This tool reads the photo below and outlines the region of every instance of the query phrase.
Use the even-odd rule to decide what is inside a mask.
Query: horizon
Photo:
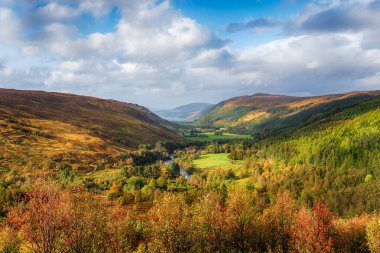
[[[380,90],[380,29],[377,25],[380,21],[380,0],[321,1],[292,0],[264,1],[142,0],[120,1],[92,0],[37,0],[32,2],[4,0],[0,2],[0,21],[8,25],[0,31],[0,87],[27,90],[39,90],[77,94],[140,104],[152,110],[167,109],[195,102],[214,104],[233,97],[261,93],[301,96],[315,96],[359,90]],[[360,10],[360,17],[355,11]]]
[[[54,93],[72,95],[77,96],[81,96],[100,99],[107,100],[111,100],[124,103],[135,104],[142,106],[146,108],[152,112],[156,114],[160,111],[168,111],[182,107],[194,104],[206,104],[214,106],[222,102],[239,97],[243,97],[248,96],[248,97],[257,95],[270,96],[285,96],[305,98],[309,98],[314,97],[344,94],[357,93],[362,93],[380,91],[380,90],[352,90],[340,93],[328,93],[319,95],[301,96],[281,94],[274,94],[258,92],[253,94],[247,94],[239,96],[227,98],[227,99],[219,101],[215,103],[202,102],[202,101],[199,102],[197,101],[184,104],[175,105],[174,107],[162,108],[152,108],[147,106],[143,104],[135,103],[111,98],[101,97],[89,95],[83,95],[75,93],[57,91],[39,90],[27,89],[21,90],[23,89],[9,88],[4,88],[0,87],[0,89],[20,91],[21,92],[25,91],[36,92],[41,92]]]

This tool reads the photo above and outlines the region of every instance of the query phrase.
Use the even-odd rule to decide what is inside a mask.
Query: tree
[[[368,244],[371,251],[375,253],[380,252],[380,218],[378,215],[377,217],[373,217],[368,223],[366,228]]]
[[[153,208],[149,212],[148,219],[152,235],[151,242],[149,246],[153,252],[167,252],[172,253],[188,251],[192,246],[191,233],[191,214],[190,209],[187,205],[183,196],[174,194],[167,194],[161,201],[155,204]]]
[[[268,251],[275,252],[289,252],[288,244],[290,237],[290,229],[293,225],[295,217],[296,211],[295,203],[288,192],[277,195],[277,199],[274,205],[271,206],[264,210],[263,215],[263,221],[262,236],[264,236],[263,240]]]
[[[259,238],[258,236],[260,232],[258,231],[257,222],[255,218],[257,214],[254,209],[254,204],[253,199],[250,192],[246,190],[233,190],[229,192],[226,207],[226,215],[227,225],[228,229],[229,241],[234,249],[238,249],[238,251],[243,253],[248,252],[256,251],[257,249]]]
[[[203,197],[199,202],[195,204],[193,208],[194,212],[193,219],[193,225],[191,228],[194,233],[193,237],[196,250],[200,252],[223,252],[227,250],[227,234],[228,224],[226,219],[225,210],[222,204],[222,199],[219,195],[214,192],[211,192]]]
[[[111,236],[108,231],[109,214],[105,207],[95,199],[93,195],[86,193],[77,193],[73,194],[70,194],[70,208],[68,212],[69,216],[69,223],[63,228],[63,237],[61,249],[64,253],[83,253],[102,252],[106,252],[110,244],[110,240]]]
[[[172,163],[170,163],[167,167],[167,168],[166,172],[169,179],[173,179],[177,178],[180,174],[180,168],[178,164],[179,163],[174,162]]]
[[[56,251],[58,247],[58,244],[63,232],[67,227],[70,221],[69,212],[68,198],[67,194],[61,193],[59,188],[56,184],[49,182],[45,182],[39,181],[28,189],[20,204],[10,210],[8,217],[8,221],[12,227],[18,229],[20,233],[29,241],[24,245],[31,248],[33,252],[44,253],[52,253]]]
[[[332,250],[331,224],[333,219],[333,215],[329,210],[326,204],[321,202],[317,202],[315,206],[310,210],[303,206],[297,214],[296,219],[296,223],[291,229],[291,239],[289,243],[290,249],[294,252],[307,253],[311,252],[320,253],[324,253],[331,252]]]

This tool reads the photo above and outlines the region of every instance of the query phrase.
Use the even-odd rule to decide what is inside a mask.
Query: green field
[[[213,132],[203,132],[199,134],[197,135],[199,136],[185,136],[186,139],[194,141],[200,141],[205,140],[203,141],[214,140],[223,140],[242,139],[248,139],[252,137],[249,135],[244,135],[228,133],[223,133],[223,135],[215,135],[215,133]]]
[[[238,169],[242,166],[242,161],[231,161],[227,156],[228,154],[223,153],[221,154],[213,154],[201,155],[201,157],[197,159],[193,160],[192,165],[193,163],[193,166],[199,169],[206,169],[219,168],[234,169]]]

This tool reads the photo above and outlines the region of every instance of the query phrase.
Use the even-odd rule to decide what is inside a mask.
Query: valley
[[[148,252],[190,252],[217,251],[228,252],[241,246],[239,252],[272,252],[278,249],[289,253],[299,240],[311,247],[322,245],[330,252],[372,252],[377,242],[376,227],[379,221],[380,195],[380,95],[378,91],[352,93],[303,98],[263,94],[231,99],[212,107],[194,122],[172,122],[162,119],[143,107],[122,102],[58,93],[6,90],[0,91],[0,145],[0,213],[4,228],[0,237],[10,245],[21,247],[35,245],[42,240],[51,240],[38,233],[47,229],[56,229],[60,240],[54,241],[54,248],[70,247],[66,240],[75,240],[91,247],[87,242],[106,244],[105,252],[137,251],[142,248]],[[300,232],[305,225],[313,228],[306,235]],[[108,230],[90,230],[99,223]],[[81,237],[76,237],[78,223],[83,228]],[[317,233],[320,229],[326,231],[322,240]]]
[[[380,253],[380,0],[65,0],[0,0],[0,253],[315,253]]]

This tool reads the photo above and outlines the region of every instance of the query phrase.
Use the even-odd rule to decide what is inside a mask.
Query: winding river
[[[184,179],[189,179],[190,176],[188,172],[182,168],[180,168],[180,174],[184,177],[186,178]],[[164,164],[167,165],[172,163],[175,162],[176,159],[175,159],[174,155],[171,154],[170,156],[170,160],[168,160],[164,161]]]

